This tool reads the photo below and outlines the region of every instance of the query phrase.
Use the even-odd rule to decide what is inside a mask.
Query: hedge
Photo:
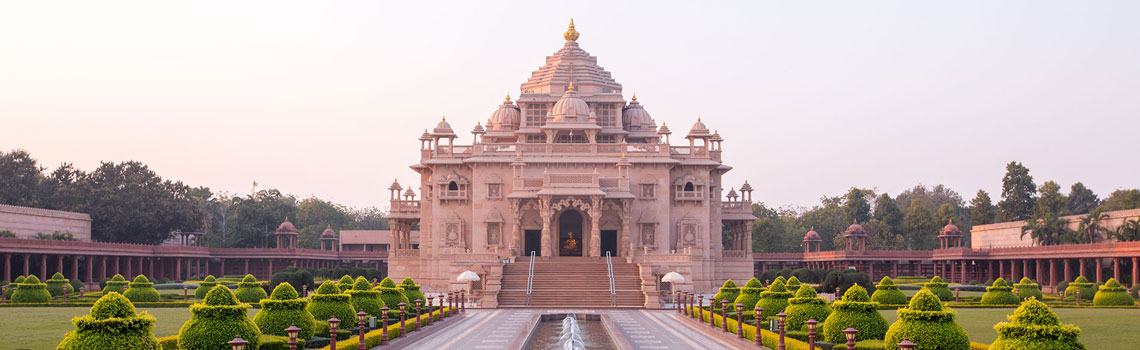
[[[1040,284],[1034,282],[1027,277],[1023,277],[1019,282],[1012,286],[1018,290],[1016,294],[1019,298],[1019,302],[1032,297],[1042,301],[1044,295],[1041,291]]]
[[[723,328],[725,318],[720,315],[714,314],[694,306],[690,306],[690,315],[697,315],[700,321],[707,325],[709,321],[709,317],[712,317],[715,325],[719,328]],[[737,327],[742,327],[742,332],[745,339],[754,342],[757,329],[754,325],[745,324],[741,326],[735,319],[727,318],[729,333],[735,334]],[[779,341],[779,335],[764,329],[760,329],[761,339],[762,345],[770,349],[776,349]],[[785,344],[787,350],[808,350],[808,345],[806,342],[786,337]]]
[[[931,281],[924,284],[924,287],[929,290],[937,296],[943,301],[949,301],[954,299],[954,295],[952,291],[948,288],[948,284],[944,282],[940,276],[934,276]]]
[[[908,298],[891,279],[885,275],[876,286],[876,291],[871,296],[871,300],[886,305],[902,305],[907,303]]]
[[[1094,283],[1089,282],[1087,278],[1083,276],[1078,276],[1073,282],[1069,283],[1067,287],[1064,291],[1064,301],[1075,301],[1078,289],[1080,292],[1080,296],[1082,300],[1093,300],[1096,291],[1094,288]]]
[[[215,286],[207,295],[203,302],[191,306],[191,318],[181,328],[178,335],[178,347],[182,350],[222,350],[230,345],[225,344],[234,339],[235,335],[239,335],[248,342],[247,349],[259,349],[261,332],[258,327],[247,315],[248,304],[241,303],[229,289],[223,286]]]
[[[343,275],[337,283],[337,287],[343,292],[352,289],[353,285],[355,281],[351,276],[347,275]]]
[[[18,287],[20,283],[21,283],[25,280],[25,276],[18,276],[9,284],[7,289],[6,289],[4,297],[10,300],[13,294]]]
[[[308,300],[300,299],[295,289],[288,282],[277,285],[270,297],[260,301],[261,309],[253,319],[263,334],[278,335],[288,335],[284,330],[293,324],[302,330],[298,333],[298,339],[309,339],[313,337],[316,325],[316,319],[306,308]]]
[[[139,274],[133,281],[129,283],[129,287],[124,291],[123,295],[132,302],[158,302],[161,298],[157,290],[153,288],[153,284],[148,280],[146,276]]]
[[[366,348],[371,348],[379,346],[381,339],[382,332],[387,332],[389,340],[396,339],[400,334],[400,322],[390,323],[386,329],[376,329],[365,334],[365,342]],[[431,317],[434,320],[439,320],[448,315],[452,315],[450,307],[445,307],[428,314],[424,314],[419,317],[420,323],[426,323],[427,318]],[[359,345],[359,341],[348,341],[344,342],[338,342],[336,350],[356,350]],[[411,332],[416,330],[417,318],[409,318],[404,322],[404,326],[407,332]],[[328,345],[318,350],[331,350]]]
[[[884,340],[864,340],[856,343],[855,350],[884,350]],[[970,350],[988,350],[990,346],[989,345],[975,342],[970,342]],[[845,344],[837,344],[830,350],[846,350],[847,348]]]
[[[351,296],[342,292],[334,281],[325,281],[309,297],[309,302],[306,308],[313,316],[317,320],[327,320],[334,317],[343,321],[350,322],[355,319],[356,311],[350,301]]]
[[[1096,306],[1133,306],[1135,301],[1126,288],[1121,285],[1115,278],[1110,278],[1105,284],[1101,286],[1094,296],[1093,303]]]
[[[204,299],[207,293],[214,287],[218,285],[216,279],[213,275],[209,275],[204,278],[204,280],[198,283],[198,287],[195,289],[194,294],[195,298],[200,300]]]
[[[345,293],[350,295],[351,303],[356,312],[363,311],[374,317],[386,317],[380,309],[385,306],[380,297],[381,292],[372,289],[371,283],[364,277],[360,275],[356,280],[351,290],[345,291]]]
[[[29,275],[17,286],[17,290],[12,294],[12,303],[50,303],[52,296],[47,290],[46,284],[41,282],[35,275]]]
[[[392,279],[386,276],[379,284],[379,286],[374,289],[380,292],[380,297],[384,305],[386,305],[390,310],[398,312],[400,303],[404,303],[407,305],[415,306],[409,300],[406,293],[396,285]]]
[[[822,324],[822,339],[832,343],[840,343],[845,342],[846,338],[842,330],[854,325],[861,327],[859,332],[856,336],[856,340],[877,339],[883,339],[889,325],[883,315],[878,312],[879,303],[871,301],[865,289],[859,285],[854,285],[844,293],[842,300],[833,302],[831,306],[832,312]]]
[[[757,278],[752,278],[747,281],[744,287],[740,289],[740,293],[733,303],[735,308],[735,304],[742,304],[745,312],[749,311],[754,309],[757,303],[761,298],[760,294],[766,290]]]
[[[129,282],[120,274],[115,274],[111,279],[107,281],[105,286],[102,291],[104,295],[111,292],[123,293],[127,287]]]
[[[814,319],[821,322],[827,318],[831,313],[831,309],[828,305],[826,299],[817,296],[816,291],[810,286],[801,284],[794,297],[788,300],[789,304],[785,310],[786,315],[786,325],[787,329],[795,330],[804,329],[805,322],[810,319]]]
[[[71,287],[69,280],[61,273],[57,271],[50,279],[43,281],[46,285],[46,288],[53,297],[57,297],[61,296],[65,293],[73,293],[74,291]]]
[[[288,337],[262,334],[259,338],[260,345],[259,350],[288,350]],[[176,335],[158,338],[158,342],[162,350],[180,350],[177,344],[178,336]],[[299,348],[303,348],[307,342],[298,339]],[[222,350],[228,350],[228,344],[227,348]]]
[[[714,309],[718,310],[722,309],[721,301],[726,300],[730,303],[726,308],[731,312],[735,312],[735,301],[740,294],[740,290],[732,279],[727,279],[722,285],[710,301]]]
[[[790,276],[785,283],[785,288],[789,290],[798,290],[801,284],[801,281],[795,276]]]
[[[987,288],[987,292],[982,296],[980,302],[984,305],[1014,305],[1020,303],[1020,298],[1011,292],[1012,288],[1004,279],[999,277],[993,283],[993,285]]]
[[[760,299],[756,306],[763,308],[763,313],[755,318],[761,320],[779,313],[784,312],[788,304],[788,299],[792,297],[792,293],[787,291],[783,279],[779,278],[770,285],[768,290],[760,293]]]
[[[118,349],[140,349],[145,350],[160,349],[157,338],[151,333],[156,319],[145,312],[137,314],[135,308],[128,299],[117,293],[112,292],[101,297],[92,307],[89,315],[75,318],[72,321],[77,330],[66,333],[57,350]]]
[[[907,338],[918,345],[917,349],[926,350],[970,350],[970,342],[965,331],[955,320],[956,312],[944,307],[941,300],[929,290],[923,290],[912,297],[907,307],[898,310],[898,320],[890,326],[885,335],[885,349],[890,350],[898,349],[897,344]],[[1004,280],[999,279],[1000,283],[1005,284]]]
[[[408,305],[413,306],[416,299],[422,300],[422,304],[426,306],[427,298],[421,291],[421,285],[416,284],[410,277],[405,277],[398,287],[402,290],[408,301]],[[389,306],[390,310],[393,306]]]
[[[242,281],[238,283],[238,287],[234,294],[240,302],[247,303],[257,303],[261,300],[267,298],[268,296],[261,284],[252,274],[248,274],[243,277]]]
[[[1077,341],[1080,334],[1080,329],[1074,325],[1068,324],[1061,325],[1056,315],[1043,303],[1031,297],[1021,304],[1010,318],[1011,322],[998,323],[994,328],[998,334],[997,340],[990,346],[989,350],[1051,349],[1049,350],[1085,350],[1085,346]]]

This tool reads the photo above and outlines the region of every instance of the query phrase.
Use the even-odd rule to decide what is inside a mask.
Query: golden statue
[[[573,238],[574,233],[573,232],[569,232],[568,234],[569,238],[565,240],[562,249],[567,250],[573,250],[577,249],[578,245],[578,241]]]

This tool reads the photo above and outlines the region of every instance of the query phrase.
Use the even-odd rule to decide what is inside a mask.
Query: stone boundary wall
[[[79,241],[91,241],[91,219],[89,214],[44,209],[9,205],[0,204],[0,231],[9,230],[19,238],[35,238],[37,233],[50,234],[54,232],[69,232]]]
[[[972,247],[976,249],[1011,247],[1036,246],[1028,234],[1022,239],[1021,234],[1021,227],[1025,225],[1025,221],[1013,221],[974,226],[971,231],[972,237]],[[1140,209],[1132,209],[1128,210],[1113,211],[1105,212],[1109,217],[1101,222],[1108,230],[1114,230],[1126,220],[1131,220],[1140,217]],[[1081,218],[1086,215],[1070,215],[1062,218],[1070,221],[1068,227],[1073,230],[1077,229]]]

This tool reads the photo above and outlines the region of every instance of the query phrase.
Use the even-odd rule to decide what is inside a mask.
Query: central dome
[[[550,112],[553,116],[555,122],[564,122],[587,121],[590,114],[590,110],[588,105],[583,99],[579,98],[572,83],[571,83],[566,91],[561,98],[553,107]]]

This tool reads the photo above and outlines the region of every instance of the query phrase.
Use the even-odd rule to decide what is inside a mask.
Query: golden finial
[[[506,101],[510,101],[511,99],[509,92],[508,92],[506,96]]]
[[[666,122],[663,121],[662,124],[662,126],[666,126]]]
[[[637,97],[636,93],[633,93],[632,100],[633,101],[637,101]]]
[[[477,121],[477,126],[481,126],[481,121]]]
[[[698,122],[701,122],[701,118],[702,117],[698,116]]]
[[[564,37],[567,41],[571,41],[572,42],[577,40],[579,36],[579,33],[575,30],[575,26],[572,18],[571,17],[568,30],[564,33]]]
[[[443,116],[442,119],[442,121],[446,121],[446,116]]]
[[[623,151],[621,155],[622,160],[623,159],[626,159],[626,153]]]
[[[572,83],[571,81],[567,89],[569,91],[573,91],[574,89],[573,81]]]

